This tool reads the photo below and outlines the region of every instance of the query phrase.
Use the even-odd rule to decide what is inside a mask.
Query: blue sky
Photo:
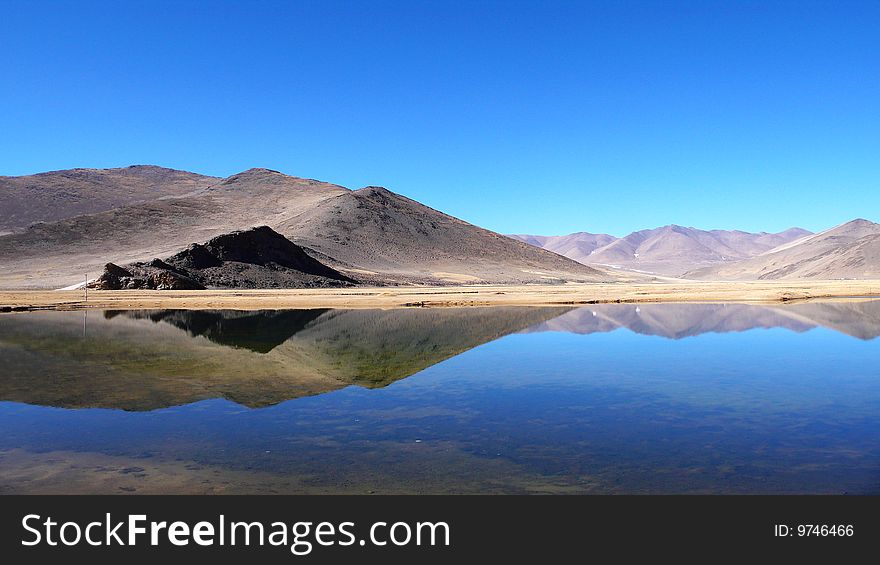
[[[817,230],[861,216],[880,222],[880,2],[487,2],[389,2],[12,2],[0,0],[0,174],[15,175],[74,167],[107,167],[149,163],[223,176],[257,165],[349,186],[380,185],[467,220],[500,232],[559,234],[582,230],[616,234],[672,223],[701,227],[776,231],[795,225]]]

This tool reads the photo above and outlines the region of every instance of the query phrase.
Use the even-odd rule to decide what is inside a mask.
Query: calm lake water
[[[499,308],[369,310],[36,312],[0,315],[0,493],[854,493],[880,493],[880,314],[880,302],[852,301],[771,306],[699,304],[598,305],[580,308]]]

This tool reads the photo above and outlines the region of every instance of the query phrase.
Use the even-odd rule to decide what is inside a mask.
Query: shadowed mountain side
[[[804,332],[821,326],[865,340],[880,337],[880,301],[853,302],[815,302],[770,306],[743,304],[602,304],[580,307],[558,317],[525,330],[529,332],[553,331],[582,334],[610,332],[622,328],[641,334],[678,339],[709,333],[741,332],[759,328],[782,328],[796,332]]]
[[[0,177],[0,233],[20,231],[37,222],[52,222],[81,215],[98,213],[123,206],[170,197],[178,197],[207,188],[222,179],[187,172],[146,165],[112,169],[76,169],[50,172],[18,177]]]
[[[341,194],[324,201],[293,220],[284,223],[277,228],[279,232],[327,257],[331,265],[343,270],[347,267],[356,267],[361,277],[373,275],[380,281],[387,275],[428,283],[452,283],[485,282],[518,284],[575,281],[593,282],[614,280],[614,276],[563,257],[478,227],[438,211],[380,187],[369,187]]]
[[[477,346],[560,315],[568,308],[509,308],[423,309],[329,311],[282,318],[291,325],[286,331],[278,319],[263,345],[256,344],[257,336],[240,331],[249,324],[258,325],[277,313],[240,313],[241,318],[253,318],[227,332],[231,319],[238,320],[240,314],[190,311],[163,314],[152,312],[144,319],[130,313],[102,315],[74,312],[46,312],[0,316],[0,355],[4,360],[4,371],[0,378],[0,400],[69,408],[97,407],[144,411],[222,397],[249,407],[267,406],[291,399],[333,391],[354,384],[369,387],[382,387]],[[278,344],[285,331],[292,336]]]
[[[798,261],[761,277],[765,279],[774,278],[801,279],[880,279],[880,234],[866,236],[820,253],[812,257]]]

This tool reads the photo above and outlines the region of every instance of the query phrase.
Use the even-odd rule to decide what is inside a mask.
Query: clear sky
[[[623,235],[633,230],[674,223],[699,227],[776,231],[794,225],[817,230],[861,216],[880,222],[880,2],[675,2],[445,1],[171,2],[0,2],[0,174],[15,175],[67,168],[155,164],[221,176],[258,166],[349,186],[380,185],[477,224],[501,232],[559,234],[582,230]]]

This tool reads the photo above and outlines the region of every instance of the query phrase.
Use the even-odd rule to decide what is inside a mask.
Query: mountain
[[[606,266],[669,276],[679,276],[688,271],[749,258],[810,234],[807,230],[793,228],[776,234],[718,230],[709,231],[675,225],[669,225],[660,228],[638,231],[621,238],[600,234],[578,233],[565,236],[544,236],[516,235],[511,237],[561,254],[585,264]]]
[[[362,189],[343,193],[322,202],[292,220],[282,223],[277,230],[299,243],[318,252],[339,270],[356,267],[355,273],[361,278],[381,282],[390,278],[415,282],[465,283],[490,281],[504,283],[612,280],[608,275],[565,258],[475,226],[380,187],[367,187]]]
[[[582,263],[586,263],[585,259],[597,249],[605,246],[613,242],[618,238],[605,234],[593,234],[585,232],[579,232],[563,236],[542,236],[520,235],[510,235],[509,237],[520,240],[528,244],[548,250]]]
[[[356,282],[310,256],[300,247],[265,225],[254,229],[233,232],[213,238],[203,245],[193,244],[183,251],[171,257],[122,266],[106,264],[104,274],[88,287],[106,290],[132,289],[173,290],[197,290],[211,288],[300,288],[348,286]]]
[[[0,233],[22,231],[34,222],[51,222],[86,214],[92,214],[127,205],[170,197],[178,197],[204,189],[221,180],[217,178],[155,166],[138,165],[123,168],[107,169],[76,169],[16,177],[0,176]]]
[[[328,183],[285,175],[268,169],[252,169],[223,180],[193,194],[157,200],[31,226],[22,232],[0,237],[0,288],[58,288],[82,281],[84,273],[99,273],[108,261],[120,264],[141,262],[178,253],[194,241],[202,241],[230,232],[265,224],[302,247],[316,259],[356,279],[376,284],[417,283],[442,284],[476,282],[514,283],[617,280],[622,278],[491,232],[432,209],[383,188],[369,187],[355,191]]]
[[[685,273],[686,278],[721,280],[821,279],[836,279],[845,278],[864,279],[880,277],[880,225],[863,219],[857,219],[828,230],[800,238],[752,258],[732,264],[699,269]]]

